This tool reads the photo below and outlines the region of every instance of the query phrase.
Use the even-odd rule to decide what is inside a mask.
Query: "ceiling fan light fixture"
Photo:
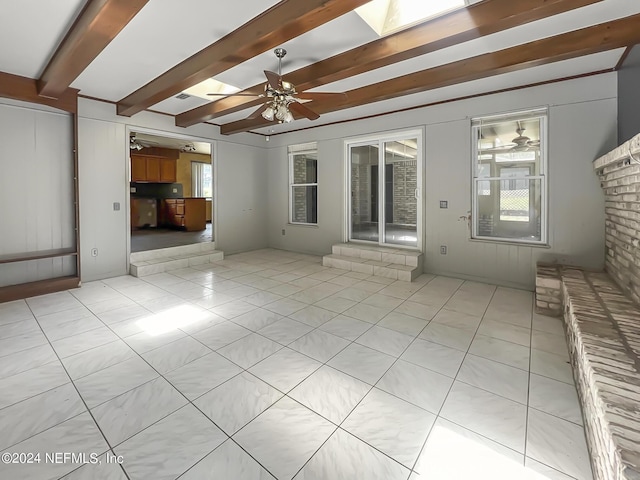
[[[272,106],[268,106],[262,113],[262,117],[266,120],[269,121],[273,121],[275,112]]]
[[[287,113],[290,113],[287,108],[288,107],[284,104],[280,104],[277,109],[276,114],[276,118],[281,121],[284,121],[285,117],[286,117]]]
[[[283,119],[284,124],[285,123],[289,123],[293,121],[294,119],[294,118],[290,111],[287,109],[286,113]]]

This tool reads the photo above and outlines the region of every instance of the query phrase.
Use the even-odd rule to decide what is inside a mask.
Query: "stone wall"
[[[640,134],[608,154],[594,161],[594,167],[599,175],[606,199],[605,208],[606,221],[605,230],[606,245],[605,268],[623,290],[640,304],[640,164],[631,159],[630,154],[640,163]]]
[[[557,265],[538,263],[536,267],[536,286],[535,290],[536,306],[536,312],[542,314],[556,317],[561,316],[563,307],[562,302],[562,289],[559,266]]]
[[[585,272],[575,268],[565,267],[561,269],[564,306],[564,320],[572,367],[582,408],[588,445],[595,480],[640,480],[640,475],[640,362],[640,326],[637,321],[640,316],[640,309],[627,298],[606,273]]]

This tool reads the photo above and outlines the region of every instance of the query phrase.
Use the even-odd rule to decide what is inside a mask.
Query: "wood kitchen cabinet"
[[[160,182],[161,177],[160,176],[160,159],[152,157],[146,157],[146,181],[151,182]]]
[[[146,157],[135,155],[131,155],[131,181],[133,182],[146,181],[147,176],[146,171]]]
[[[174,159],[131,154],[131,182],[176,183],[176,160]]]
[[[164,199],[161,203],[161,225],[183,228],[188,231],[198,231],[206,229],[206,207],[204,198],[183,198],[179,199]]]
[[[176,183],[176,161],[171,159],[160,158],[160,181],[164,183]]]

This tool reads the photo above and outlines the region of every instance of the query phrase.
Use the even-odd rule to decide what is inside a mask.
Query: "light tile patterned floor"
[[[262,250],[228,257],[225,261],[141,278],[125,276],[87,284],[80,289],[0,305],[0,451],[12,453],[40,453],[39,464],[31,457],[12,457],[33,464],[0,463],[0,479],[168,479],[389,480],[530,479],[535,480],[592,479],[579,408],[560,321],[532,314],[533,293],[425,274],[411,284],[321,267],[320,258],[275,250]],[[45,453],[84,453],[90,463],[94,457],[102,463],[82,465],[82,458],[53,458]]]

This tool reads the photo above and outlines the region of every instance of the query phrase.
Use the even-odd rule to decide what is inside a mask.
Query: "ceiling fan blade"
[[[347,93],[322,92],[303,92],[296,94],[296,97],[303,100],[315,100],[319,101],[335,99],[338,100],[347,100]]]
[[[268,104],[264,104],[250,114],[247,118],[252,120],[257,118],[260,117],[263,112],[267,109],[269,105]]]
[[[311,120],[319,119],[320,115],[298,102],[293,102],[288,105],[288,109]]]
[[[265,70],[264,73],[267,79],[270,86],[274,89],[282,90],[282,77],[276,73],[274,72]]]

